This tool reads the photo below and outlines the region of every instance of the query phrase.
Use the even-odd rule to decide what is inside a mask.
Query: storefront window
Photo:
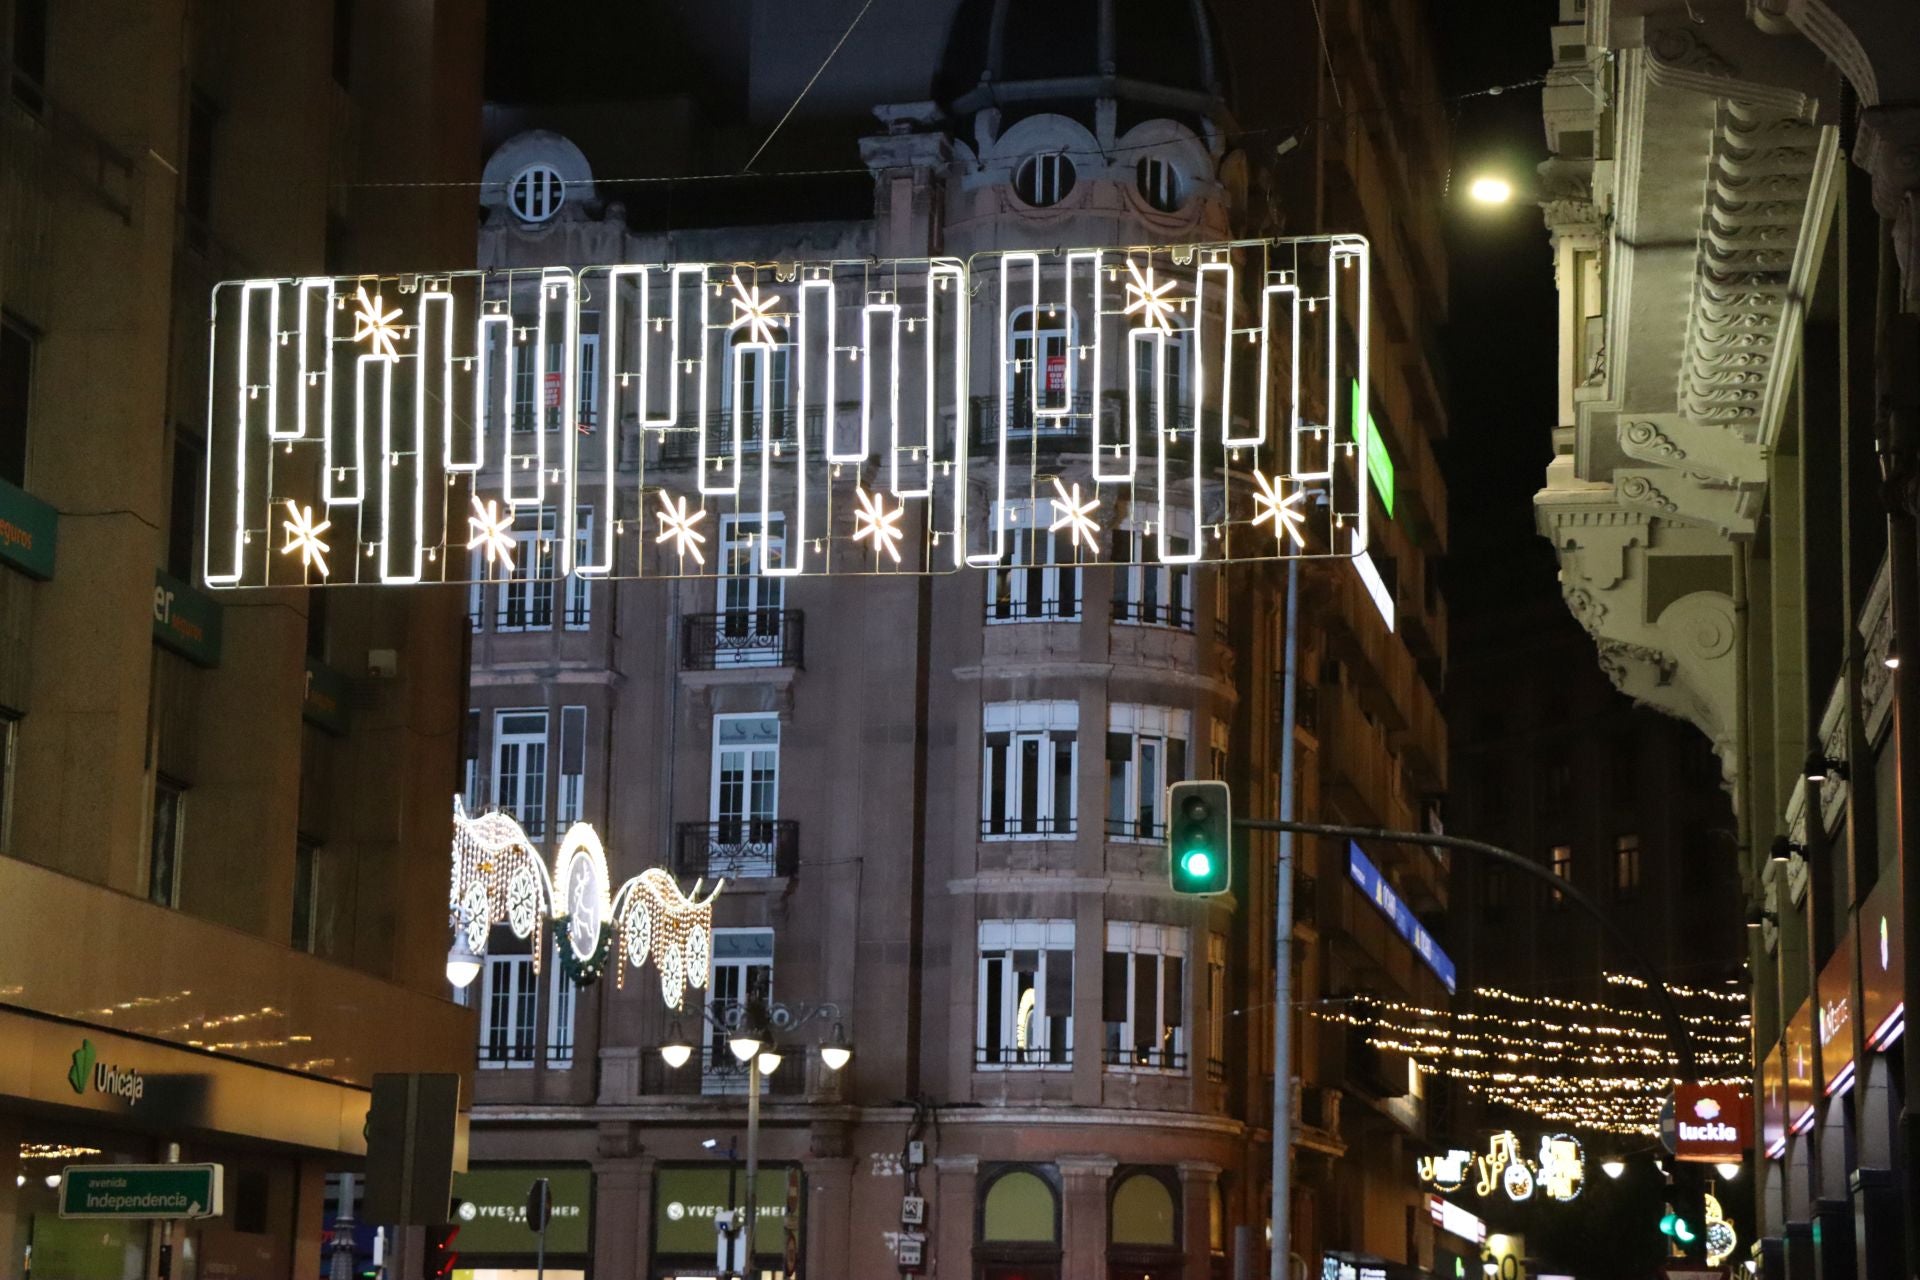
[[[1025,1280],[1054,1280],[1059,1274],[1059,1200],[1053,1183],[1042,1170],[1017,1165],[1003,1170],[988,1179],[981,1202],[977,1254],[983,1276],[990,1280],[1003,1277]]]
[[[454,1246],[461,1257],[453,1280],[533,1280],[541,1240],[526,1225],[525,1208],[534,1180],[547,1178],[552,1196],[552,1210],[545,1241],[545,1274],[548,1280],[582,1280],[592,1246],[592,1174],[588,1169],[563,1166],[479,1166],[454,1178],[455,1223],[460,1229]]]
[[[725,1152],[711,1164],[659,1168],[655,1174],[652,1236],[654,1256],[652,1280],[713,1276],[718,1244],[717,1217],[728,1208],[744,1210],[746,1185],[743,1164],[725,1159]],[[804,1178],[798,1166],[760,1168],[756,1189],[756,1227],[753,1238],[754,1266],[749,1272],[759,1280],[786,1280],[803,1256]]]

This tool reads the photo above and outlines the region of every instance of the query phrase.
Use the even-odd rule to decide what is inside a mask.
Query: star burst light
[[[284,502],[290,518],[282,521],[287,537],[281,554],[290,554],[297,550],[301,553],[303,568],[317,568],[321,577],[326,577],[329,572],[326,557],[330,547],[320,536],[330,529],[330,520],[314,521],[312,507],[300,507],[293,499]]]
[[[398,360],[397,341],[400,332],[395,324],[402,314],[401,309],[384,310],[384,297],[376,292],[370,299],[363,284],[357,289],[354,342],[368,342],[371,354],[387,360]]]
[[[476,495],[472,500],[474,513],[467,518],[474,535],[466,544],[468,550],[484,547],[488,563],[502,562],[510,572],[514,566],[513,555],[513,540],[510,532],[514,518],[511,509],[501,512],[495,501],[490,499],[483,504]]]
[[[904,514],[904,503],[888,511],[879,500],[857,485],[856,496],[860,509],[855,512],[855,529],[852,538],[856,541],[872,536],[876,554],[884,550],[897,564],[901,560],[899,546],[904,536],[900,524]]]
[[[1126,266],[1132,279],[1125,285],[1127,301],[1123,314],[1132,315],[1138,313],[1144,326],[1167,333],[1172,331],[1176,304],[1167,296],[1178,282],[1171,279],[1156,283],[1154,268],[1150,263],[1144,273],[1131,259]]]
[[[660,509],[656,514],[662,528],[654,541],[658,544],[675,539],[677,553],[683,557],[690,553],[698,564],[704,565],[704,554],[700,546],[706,539],[694,526],[707,515],[704,509],[689,511],[688,501],[684,496],[673,500],[662,491],[658,496]]]
[[[1099,527],[1089,513],[1097,508],[1098,498],[1090,498],[1082,503],[1080,485],[1075,481],[1070,490],[1056,477],[1053,481],[1057,496],[1049,499],[1058,516],[1049,526],[1049,533],[1068,526],[1071,531],[1071,543],[1083,543],[1090,551],[1097,550],[1096,538]]]
[[[1304,514],[1298,505],[1304,502],[1306,491],[1297,486],[1288,494],[1284,479],[1272,481],[1258,471],[1252,471],[1252,477],[1258,490],[1254,497],[1257,510],[1252,522],[1255,526],[1270,520],[1276,540],[1283,544],[1289,537],[1297,547],[1304,548],[1305,542],[1303,530]]]
[[[779,300],[775,294],[762,295],[757,284],[749,290],[744,286],[736,272],[731,279],[735,295],[731,300],[733,318],[729,326],[731,332],[746,326],[750,341],[770,345],[774,343],[774,328],[784,326],[773,310]]]

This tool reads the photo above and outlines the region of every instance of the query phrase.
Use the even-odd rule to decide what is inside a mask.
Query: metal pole
[[[1458,837],[1392,829],[1281,820],[1235,819],[1235,825],[1252,830],[1287,831],[1349,839],[1411,844],[1467,852],[1493,859],[1542,881],[1597,921],[1611,942],[1639,972],[1658,1001],[1676,1059],[1679,1079],[1696,1082],[1699,1077],[1690,1035],[1670,991],[1656,969],[1598,906],[1575,886],[1521,854],[1484,842]]]
[[[742,1274],[752,1280],[758,1276],[755,1253],[760,1095],[762,1078],[758,1052],[749,1061],[749,1088],[744,1206],[745,1212],[745,1237]]]
[[[355,1224],[353,1210],[356,1174],[346,1173],[340,1176],[340,1203],[335,1222],[329,1262],[329,1280],[352,1280]]]
[[[1279,833],[1276,875],[1274,1036],[1275,1044],[1273,1087],[1270,1280],[1290,1280],[1290,1194],[1292,1107],[1291,1082],[1291,939],[1293,915],[1294,830],[1284,826]],[[1286,571],[1280,762],[1279,819],[1291,825],[1298,800],[1295,787],[1295,725],[1297,716],[1299,563],[1289,560]]]

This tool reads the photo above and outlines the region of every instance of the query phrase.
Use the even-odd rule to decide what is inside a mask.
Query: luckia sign
[[[1577,1199],[1585,1185],[1584,1150],[1576,1137],[1565,1133],[1542,1136],[1535,1159],[1526,1157],[1516,1134],[1508,1130],[1491,1134],[1484,1153],[1455,1148],[1442,1155],[1418,1158],[1415,1170],[1421,1181],[1448,1195],[1473,1182],[1473,1194],[1485,1199],[1499,1191],[1515,1202],[1526,1202],[1537,1193],[1562,1204]]]
[[[1368,545],[1371,477],[1393,475],[1369,420],[1369,245],[1356,236],[1177,246],[1000,252],[953,258],[764,263],[686,262],[227,282],[213,290],[204,579],[209,587],[485,581],[518,578],[925,573],[1026,562],[1184,564],[1315,556],[1362,557]],[[750,561],[721,554],[737,527]]]

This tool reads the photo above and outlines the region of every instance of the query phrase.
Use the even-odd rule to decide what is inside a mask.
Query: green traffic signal
[[[1693,1243],[1698,1237],[1686,1220],[1670,1210],[1660,1219],[1659,1228],[1661,1233],[1684,1245]]]
[[[1211,895],[1229,892],[1231,885],[1231,807],[1228,786],[1217,780],[1173,783],[1167,794],[1167,847],[1170,882],[1174,892],[1192,895]]]

